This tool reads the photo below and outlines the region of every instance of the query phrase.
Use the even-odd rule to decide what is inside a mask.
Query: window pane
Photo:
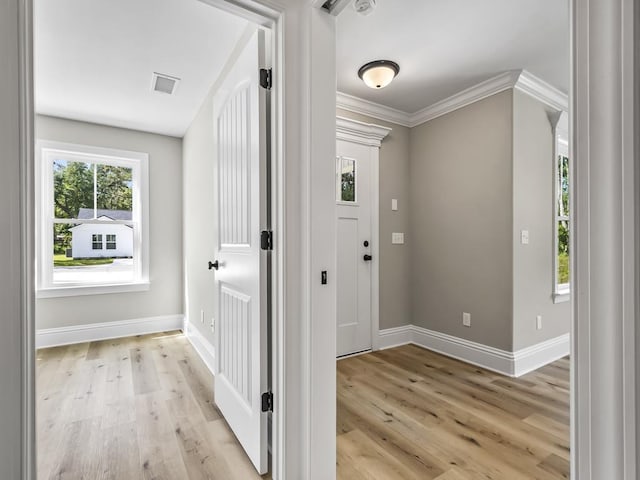
[[[53,284],[86,284],[121,283],[134,281],[135,275],[133,244],[134,229],[126,225],[106,225],[84,224],[69,225],[65,224],[54,224],[53,266]]]
[[[117,246],[116,235],[112,235],[108,234],[107,236],[106,234],[106,249],[109,250],[116,250]]]
[[[94,166],[89,163],[70,161],[59,158],[53,161],[54,201],[54,214],[56,218],[79,218],[80,210],[87,212],[85,218],[93,218],[94,198]]]
[[[88,219],[99,218],[103,216],[119,220],[131,220],[133,199],[132,184],[132,169],[128,168],[108,165],[69,161],[62,159],[57,159],[53,161],[54,193],[54,214],[56,218],[71,218]]]
[[[95,250],[100,250],[103,248],[102,239],[102,235],[98,234],[93,234],[92,237],[92,249]]]
[[[565,220],[558,221],[558,270],[557,274],[558,278],[558,284],[565,284],[569,283],[569,222]]]
[[[132,187],[132,168],[127,168],[101,164],[97,166],[97,206],[98,210],[103,210],[126,212],[131,212],[133,200]],[[126,216],[121,213],[115,215],[120,220],[131,220],[131,214],[126,218],[120,218]],[[102,212],[98,212],[99,217]],[[112,217],[114,215],[106,215]]]
[[[560,155],[558,163],[558,216],[569,216],[569,158]]]
[[[340,200],[347,202],[356,202],[356,169],[355,160],[351,159],[342,158],[340,164]]]

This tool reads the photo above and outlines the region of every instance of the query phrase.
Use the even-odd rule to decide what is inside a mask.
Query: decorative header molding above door
[[[392,129],[374,124],[370,124],[338,116],[336,119],[336,133],[337,139],[353,142],[376,147],[380,147],[383,139],[390,133]]]

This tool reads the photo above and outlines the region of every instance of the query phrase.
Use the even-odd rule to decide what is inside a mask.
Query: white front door
[[[372,185],[371,162],[371,147],[342,140],[338,140],[336,165],[337,241],[337,355],[340,356],[367,350],[372,348],[372,318],[371,299],[373,250],[372,245],[371,189]]]
[[[218,311],[216,334],[215,369],[215,402],[259,473],[266,473],[268,468],[267,447],[267,413],[262,412],[261,395],[268,388],[267,361],[266,255],[261,250],[260,233],[266,219],[265,173],[266,153],[265,136],[260,129],[265,129],[265,91],[259,86],[259,68],[264,66],[264,33],[257,30],[228,73],[214,99],[213,110],[214,114],[215,164],[218,213],[216,222],[218,240],[217,245],[215,283]]]

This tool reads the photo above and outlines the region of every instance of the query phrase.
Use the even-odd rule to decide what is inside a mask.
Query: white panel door
[[[266,473],[268,468],[267,449],[267,413],[261,412],[261,394],[267,390],[266,254],[260,248],[260,233],[266,219],[265,140],[265,92],[259,85],[259,68],[264,66],[264,33],[257,30],[228,74],[214,98],[214,126],[217,203],[217,270],[214,275],[218,310],[216,331],[215,376],[215,402],[259,473]]]
[[[372,345],[371,289],[372,285],[371,278],[372,249],[371,240],[371,147],[342,140],[338,140],[336,166],[337,262],[337,355],[340,356],[371,349]]]

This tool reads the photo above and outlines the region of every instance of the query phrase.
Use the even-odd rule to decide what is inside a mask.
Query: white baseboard
[[[535,370],[566,356],[570,355],[570,334],[566,334],[514,352],[514,376],[518,377]]]
[[[211,373],[214,374],[215,350],[213,346],[199,331],[198,329],[190,325],[187,319],[185,318],[183,332],[184,330],[185,335],[201,358]]]
[[[570,338],[568,334],[513,352],[506,351],[449,335],[412,325],[379,331],[379,345],[381,349],[393,347],[411,343],[456,359],[511,377],[518,377],[559,359],[569,354],[570,350]]]
[[[127,320],[45,329],[36,330],[36,348],[43,348],[110,339],[145,334],[155,333],[182,329],[184,316],[180,314],[170,315]]]
[[[484,368],[505,375],[512,376],[513,367],[512,364],[511,353],[506,351],[438,332],[415,326],[412,326],[413,334],[413,343],[428,349]]]
[[[408,325],[399,327],[379,330],[378,337],[378,345],[379,349],[387,349],[406,344],[413,343],[413,325]]]

